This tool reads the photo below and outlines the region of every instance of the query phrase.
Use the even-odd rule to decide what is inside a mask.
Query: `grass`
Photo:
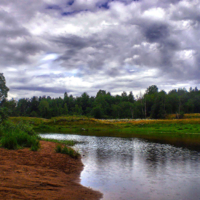
[[[188,114],[184,114],[183,119],[197,118],[200,118],[200,113],[192,113]],[[167,115],[166,118],[167,119],[176,119],[176,114],[169,114],[171,115]]]
[[[3,125],[1,123],[0,128],[0,141],[1,147],[3,147],[9,149],[17,149],[25,147],[30,147],[32,151],[36,151],[38,150],[40,146],[39,142],[40,138],[34,131],[30,125],[21,123],[17,124],[9,123],[7,121],[7,123]]]
[[[61,145],[57,145],[55,149],[55,150],[57,153],[61,153],[62,151],[62,146]]]
[[[174,119],[175,115],[170,115],[165,119],[156,120],[152,119],[110,119],[102,120],[80,116],[57,117],[50,119],[35,118],[25,117],[12,117],[9,119],[15,123],[19,123],[21,121],[32,124],[36,132],[55,133],[73,133],[84,135],[96,136],[117,137],[123,137],[128,138],[135,137],[153,140],[155,141],[180,145],[181,143],[185,146],[200,147],[200,116],[199,112],[194,114],[185,114],[183,119]],[[0,136],[2,133],[1,126],[0,128]],[[63,144],[63,141],[59,141],[60,144]]]
[[[191,140],[200,144],[200,114],[185,114],[185,119],[162,119],[158,120],[148,119],[119,119],[101,120],[80,116],[56,117],[51,119],[47,119],[18,117],[11,118],[9,119],[15,122],[19,122],[21,120],[28,122],[34,125],[34,130],[38,132],[65,133],[77,133],[82,135],[105,136],[128,137],[145,137],[162,138],[166,137],[174,139],[186,138],[187,140]]]
[[[66,154],[73,158],[78,158],[80,154],[74,150],[66,146],[62,147],[61,144],[58,144],[55,149],[56,152],[59,153]]]
[[[64,140],[50,139],[42,138],[43,141],[55,142],[56,143],[64,144],[68,146],[74,146],[77,142],[78,144],[78,142],[71,140]]]
[[[58,143],[58,144],[55,149],[56,152],[59,153],[66,154],[72,157],[73,158],[78,158],[79,154],[79,153],[72,149],[66,146],[74,146],[77,142],[78,144],[78,142],[71,140],[62,140],[52,139],[48,139],[42,138],[42,140],[52,142]],[[64,144],[64,148],[63,146]]]

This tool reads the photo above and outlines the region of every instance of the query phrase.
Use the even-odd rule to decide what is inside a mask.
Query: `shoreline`
[[[55,150],[56,143],[44,141],[40,141],[41,147],[39,151],[35,152],[31,151],[27,148],[18,150],[8,150],[0,147],[0,199],[4,200],[13,199],[25,199],[23,200],[32,199],[38,199],[42,200],[53,199],[70,199],[74,200],[87,199],[96,200],[101,198],[102,194],[99,192],[83,186],[79,183],[80,181],[80,174],[83,169],[83,165],[80,158],[76,159],[64,154],[56,153]]]

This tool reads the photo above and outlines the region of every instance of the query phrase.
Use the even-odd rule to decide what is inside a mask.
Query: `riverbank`
[[[184,145],[191,149],[200,149],[200,114],[187,114],[184,119],[175,119],[175,115],[171,115],[166,119],[161,119],[157,120],[153,119],[107,119],[103,120],[85,117],[83,116],[69,116],[57,117],[50,119],[37,118],[29,117],[11,117],[10,120],[16,124],[21,122],[31,124],[36,132],[43,133],[68,133],[92,136],[118,137],[129,138],[140,138],[150,140],[155,142],[166,143],[171,144],[176,146],[180,146]]]
[[[67,199],[72,200],[89,199],[93,200],[100,199],[102,195],[98,192],[82,186],[78,183],[79,181],[80,174],[83,168],[83,165],[80,158],[74,159],[69,156],[65,154],[56,153],[55,151],[56,143],[49,142],[45,141],[40,141],[41,149],[36,152],[30,151],[29,149],[11,150],[0,148],[0,199],[4,200],[13,199],[35,200],[36,199],[45,200],[52,199],[60,199],[58,200]]]
[[[173,130],[173,133],[200,133],[200,115],[192,115],[187,114],[185,119],[177,119],[173,118],[173,115],[170,115],[168,119],[120,119],[98,119],[90,118],[82,116],[69,116],[57,117],[49,119],[30,117],[10,117],[10,121],[17,123],[24,122],[33,125],[34,130],[41,132],[50,132],[48,131],[65,133],[82,132],[106,131],[129,132],[130,129],[132,133],[144,133],[148,128],[148,132],[161,133],[165,132],[166,133],[171,133]]]

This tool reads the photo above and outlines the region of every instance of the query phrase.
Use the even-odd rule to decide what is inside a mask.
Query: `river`
[[[90,136],[70,134],[57,134],[40,134],[44,138],[51,138],[63,140],[70,140],[81,141],[82,143],[77,144],[73,147],[82,155],[82,161],[84,165],[84,169],[81,174],[81,184],[85,186],[90,187],[103,193],[103,200],[200,200],[200,151],[190,150],[184,147],[178,147],[168,144],[156,143],[148,140],[135,138],[107,137]]]

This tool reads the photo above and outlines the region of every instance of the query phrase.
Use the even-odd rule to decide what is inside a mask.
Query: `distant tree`
[[[104,90],[99,90],[97,93],[96,97],[98,97],[106,95],[106,91]]]
[[[149,95],[158,93],[158,87],[156,85],[152,85],[148,87],[145,93]]]
[[[85,91],[81,96],[80,100],[81,100],[80,104],[81,103],[82,110],[84,115],[86,114],[86,110],[89,106],[90,108],[89,101],[90,97],[89,96]]]
[[[112,118],[120,118],[120,106],[118,105],[112,104],[111,108],[112,110],[111,115],[112,113]]]
[[[9,89],[6,85],[6,81],[4,76],[3,73],[0,73],[0,102],[2,102],[7,96],[7,92],[8,94]]]
[[[37,113],[34,111],[33,110],[30,114],[31,117],[38,117]]]
[[[159,92],[154,101],[154,103],[151,109],[151,118],[158,119],[163,118],[161,119],[165,118],[166,114],[166,108],[165,110],[166,104],[166,95],[165,91],[160,91],[162,92]]]
[[[28,115],[28,111],[30,107],[30,100],[26,98],[22,98],[24,99],[20,99],[17,104],[17,111],[20,116],[27,116]]]
[[[9,115],[9,109],[7,107],[3,107],[3,104],[7,103],[6,102],[7,92],[8,94],[9,89],[6,85],[6,81],[4,75],[3,77],[3,73],[0,73],[0,106],[1,104],[0,109],[0,123],[3,123],[8,119]]]
[[[64,105],[63,114],[66,115],[68,114],[68,107],[66,102]]]
[[[131,91],[128,96],[128,100],[130,103],[134,103],[135,99],[133,94],[132,91]]]
[[[79,107],[76,103],[74,110],[75,114],[79,115],[83,114],[81,113],[83,112],[81,107]]]
[[[48,118],[49,110],[49,104],[47,100],[45,99],[44,99],[40,102],[39,107],[40,115],[45,118]]]
[[[17,110],[17,101],[13,99],[10,100],[4,99],[2,106],[7,108],[10,114],[10,116],[17,116],[18,115]]]
[[[124,90],[123,93],[122,92],[121,97],[123,102],[127,102],[129,99],[127,94]]]
[[[93,116],[98,119],[102,119],[103,117],[103,112],[101,106],[97,105],[99,106],[94,107],[92,111],[92,116]]]

